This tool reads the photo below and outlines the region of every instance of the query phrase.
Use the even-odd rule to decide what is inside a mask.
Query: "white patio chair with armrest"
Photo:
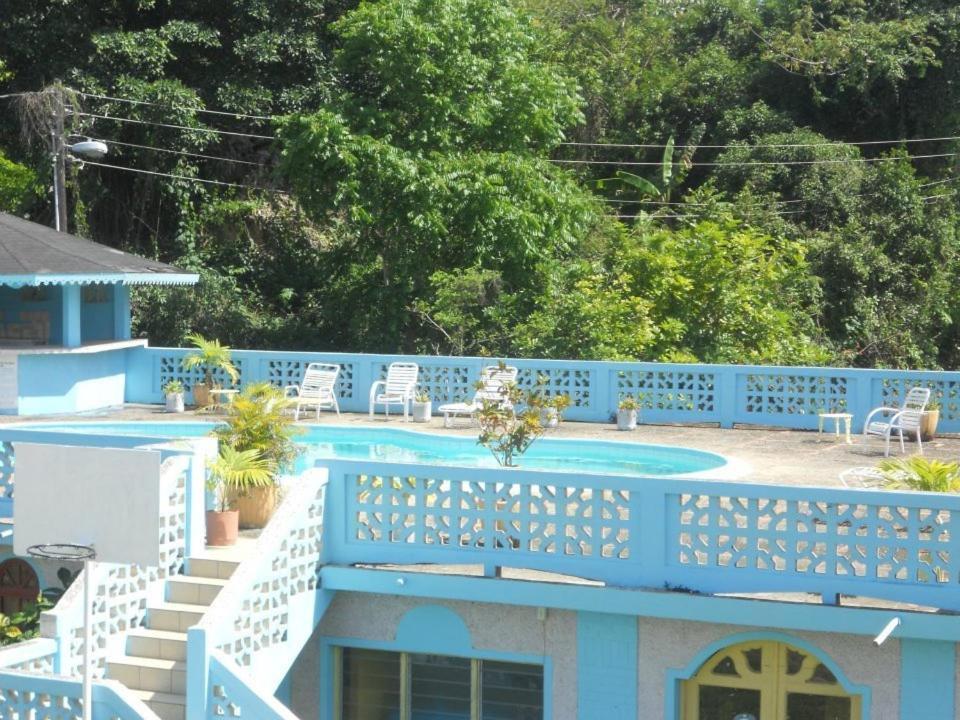
[[[415,395],[419,369],[417,363],[392,363],[388,366],[386,379],[377,381],[372,384],[369,397],[369,417],[374,417],[375,405],[380,404],[384,405],[385,415],[389,417],[389,406],[399,404],[403,406],[404,421],[408,419],[409,409]]]
[[[442,405],[437,410],[444,414],[444,427],[452,427],[454,419],[459,416],[466,416],[473,419],[482,407],[484,402],[492,402],[506,407],[510,405],[503,392],[503,388],[508,384],[516,381],[518,371],[517,367],[496,365],[484,367],[482,371],[478,388],[471,402],[450,403]]]
[[[340,413],[336,392],[336,383],[341,368],[339,364],[311,363],[306,367],[301,385],[289,385],[284,388],[285,392],[289,397],[294,392],[293,396],[297,401],[295,412],[295,420],[299,420],[299,416],[302,409],[308,407],[315,407],[317,420],[319,420],[321,408],[333,408],[339,417]]]
[[[880,407],[871,411],[865,421],[863,434],[867,436],[872,435],[885,438],[885,456],[889,456],[891,435],[896,434],[900,441],[901,452],[905,452],[904,439],[904,433],[914,433],[917,439],[918,451],[922,456],[923,451],[920,427],[922,417],[930,398],[930,388],[913,387],[909,390],[901,407]]]

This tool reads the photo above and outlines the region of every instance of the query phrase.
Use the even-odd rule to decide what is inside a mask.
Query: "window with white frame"
[[[336,720],[543,720],[544,679],[542,666],[538,665],[417,653],[406,653],[336,646],[334,650]]]

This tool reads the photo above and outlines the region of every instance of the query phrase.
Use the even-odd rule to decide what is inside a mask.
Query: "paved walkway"
[[[556,430],[549,431],[548,436],[597,439],[618,442],[646,443],[694,448],[721,454],[737,463],[739,479],[769,484],[839,486],[838,473],[853,466],[873,465],[883,459],[882,440],[854,435],[852,445],[835,441],[832,432],[819,435],[814,431],[798,431],[758,428],[721,429],[714,427],[690,426],[642,425],[632,432],[619,432],[613,424],[565,422]],[[348,426],[402,428],[414,431],[475,436],[476,429],[464,425],[454,429],[444,429],[441,418],[434,418],[429,424],[416,424],[392,415],[388,421],[381,414],[370,420],[366,414],[345,413],[338,418],[334,413],[323,412],[319,424],[339,424]],[[102,421],[171,421],[216,420],[218,416],[205,413],[168,414],[160,406],[130,405],[124,409],[84,416],[33,418],[37,420]],[[948,460],[960,460],[960,436],[938,437],[924,446],[926,456]],[[24,418],[1,417],[0,422],[25,422]],[[916,442],[907,445],[908,454],[916,451]]]

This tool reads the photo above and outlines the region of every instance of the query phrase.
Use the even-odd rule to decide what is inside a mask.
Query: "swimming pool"
[[[482,467],[497,467],[496,461],[487,449],[478,445],[474,437],[436,434],[396,428],[362,428],[331,425],[302,425],[304,432],[297,440],[305,450],[296,463],[299,472],[326,458]],[[707,473],[717,477],[727,477],[730,470],[727,459],[714,453],[679,447],[599,440],[541,438],[523,455],[521,461],[523,469],[607,474],[672,476]],[[212,422],[115,422],[81,421],[62,423],[25,423],[7,426],[25,429],[105,435],[136,436],[151,440],[204,436],[217,424]]]

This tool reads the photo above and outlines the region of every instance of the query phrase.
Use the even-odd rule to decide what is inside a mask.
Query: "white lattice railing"
[[[0,718],[8,719],[81,720],[83,715],[82,684],[77,680],[61,677],[5,670],[0,671]],[[158,716],[123,686],[113,681],[96,681],[92,689],[93,720],[160,720]]]
[[[183,454],[170,456],[162,462],[160,474],[161,512],[159,537],[161,566],[154,568],[108,563],[94,563],[92,575],[92,658],[96,667],[95,676],[103,676],[106,657],[115,651],[125,632],[143,624],[149,600],[159,597],[163,578],[181,573],[186,553],[187,522],[187,492],[191,477],[191,457]],[[41,632],[44,637],[60,640],[59,673],[78,677],[82,671],[84,644],[83,615],[83,586],[89,580],[82,571],[55,607],[41,616]]]
[[[211,654],[218,652],[257,679],[257,686],[270,694],[275,690],[313,630],[317,616],[319,575],[323,542],[323,519],[327,471],[318,469],[302,473],[286,491],[282,502],[245,560],[240,564],[198,624],[188,631],[188,717],[206,717],[209,710],[211,676],[194,669],[209,667]]]
[[[46,638],[36,638],[4,647],[0,650],[0,668],[40,674],[50,674],[54,673],[57,647],[56,641]]]
[[[217,720],[224,717],[250,717],[259,720],[298,720],[296,716],[270,694],[257,692],[254,688],[256,684],[246,671],[220,652],[215,650],[211,654],[209,663],[210,679],[208,690],[206,714],[202,716],[205,720]]]

